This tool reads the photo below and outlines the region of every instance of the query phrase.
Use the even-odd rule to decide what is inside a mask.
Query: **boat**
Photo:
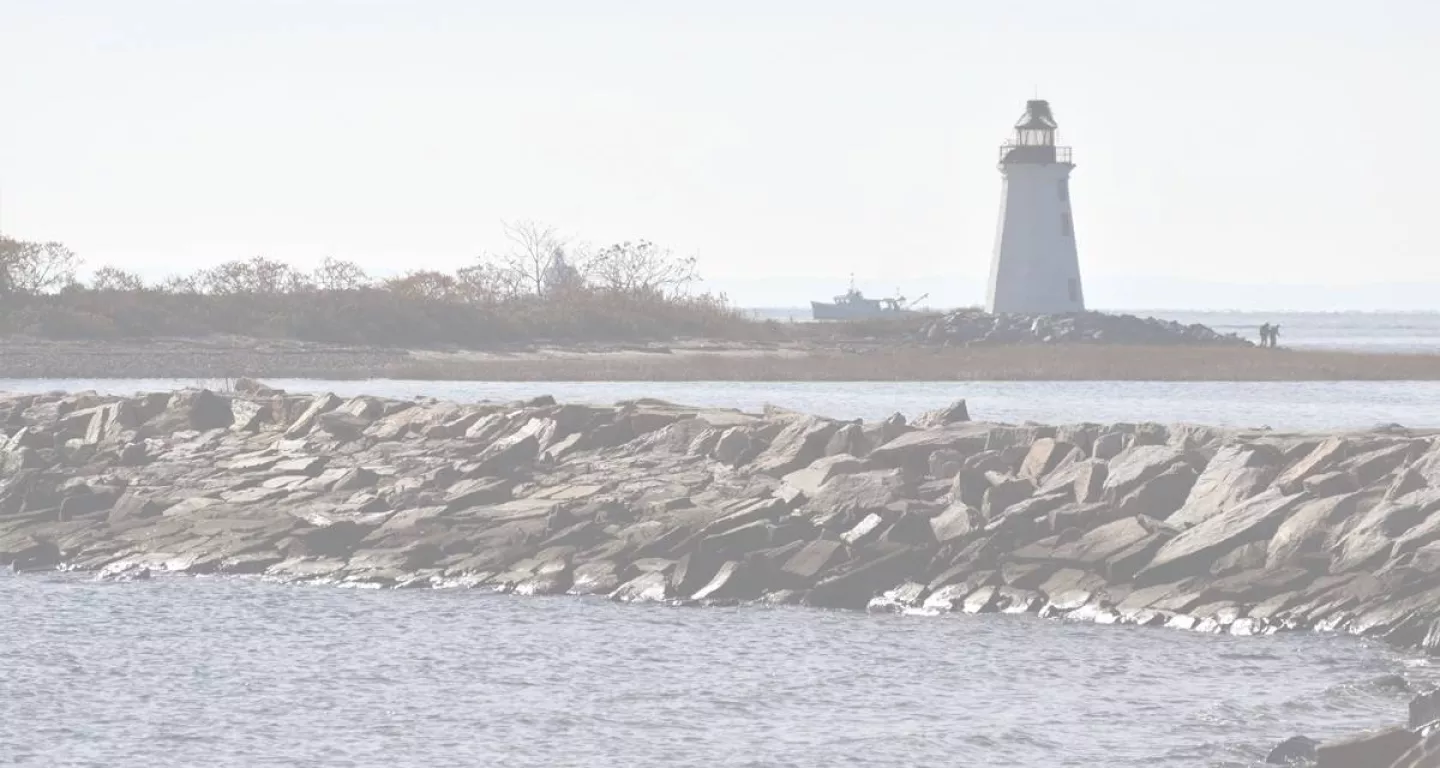
[[[850,286],[846,293],[835,297],[833,302],[811,301],[813,320],[850,320],[909,316],[919,314],[908,307],[924,298],[918,299],[907,304],[904,296],[889,298],[867,298],[855,287],[852,275]]]

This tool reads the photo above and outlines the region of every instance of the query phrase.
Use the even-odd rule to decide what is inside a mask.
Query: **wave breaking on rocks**
[[[0,401],[7,436],[0,448],[0,562],[18,570],[61,567],[120,575],[133,570],[260,574],[277,579],[389,586],[471,585],[516,592],[602,594],[625,600],[760,600],[849,609],[1018,613],[1243,634],[1317,628],[1380,637],[1405,647],[1440,647],[1440,441],[1396,427],[1333,436],[1156,424],[1007,425],[972,422],[963,402],[908,422],[900,415],[878,423],[848,422],[778,410],[757,414],[638,400],[607,407],[552,402],[466,404],[287,394],[252,383],[233,395],[200,390],[113,397],[90,394],[13,396]]]
[[[478,404],[285,393],[242,379],[234,393],[193,390],[115,397],[86,393],[0,397],[0,564],[14,571],[77,570],[120,581],[159,573],[246,574],[275,580],[384,588],[465,587],[520,594],[605,595],[615,600],[710,604],[746,601],[906,613],[1025,613],[1058,619],[1247,635],[1293,630],[1343,631],[1434,654],[1440,647],[1440,437],[1396,427],[1327,435],[1153,424],[1010,425],[972,422],[963,400],[909,422],[900,414],[881,422],[842,421],[775,409],[756,414],[638,399],[609,406],[534,401]],[[1432,736],[1440,698],[1418,697],[1410,726],[1325,746],[1297,737],[1276,748],[1279,759],[1316,759],[1322,765],[1431,765],[1440,736]]]

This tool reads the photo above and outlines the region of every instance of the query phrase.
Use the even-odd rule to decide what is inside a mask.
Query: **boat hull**
[[[892,310],[877,306],[846,304],[840,304],[811,301],[813,320],[851,320],[909,316],[916,313],[908,310]]]

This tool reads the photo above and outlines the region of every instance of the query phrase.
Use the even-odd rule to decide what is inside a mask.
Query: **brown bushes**
[[[470,347],[517,341],[646,341],[688,336],[731,337],[754,334],[759,326],[729,306],[723,296],[693,295],[687,290],[699,279],[693,258],[678,258],[648,242],[624,243],[567,257],[562,242],[549,227],[524,223],[506,228],[512,252],[485,258],[451,273],[422,269],[386,279],[371,278],[356,264],[328,258],[311,273],[265,257],[233,261],[149,286],[136,275],[108,266],[95,271],[88,286],[74,279],[79,259],[61,245],[27,243],[0,236],[0,333],[69,340],[227,335],[364,345]]]
[[[55,339],[90,339],[192,337],[219,334],[350,344],[394,346],[475,346],[538,339],[561,341],[655,340],[689,336],[735,337],[750,334],[756,327],[722,301],[708,297],[667,297],[590,289],[571,291],[562,296],[515,297],[483,303],[452,299],[404,296],[381,288],[365,287],[356,289],[267,294],[253,293],[220,294],[176,293],[152,288],[120,291],[73,288],[54,295],[13,296],[0,305],[0,333]]]

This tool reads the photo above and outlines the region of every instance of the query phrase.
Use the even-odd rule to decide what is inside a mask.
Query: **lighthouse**
[[[1046,100],[1031,100],[1014,128],[1014,136],[1000,148],[999,169],[1003,177],[1001,205],[987,294],[987,311],[993,313],[1038,314],[1062,314],[1085,311],[1068,181],[1073,165],[1070,147],[1056,146],[1057,123]]]

